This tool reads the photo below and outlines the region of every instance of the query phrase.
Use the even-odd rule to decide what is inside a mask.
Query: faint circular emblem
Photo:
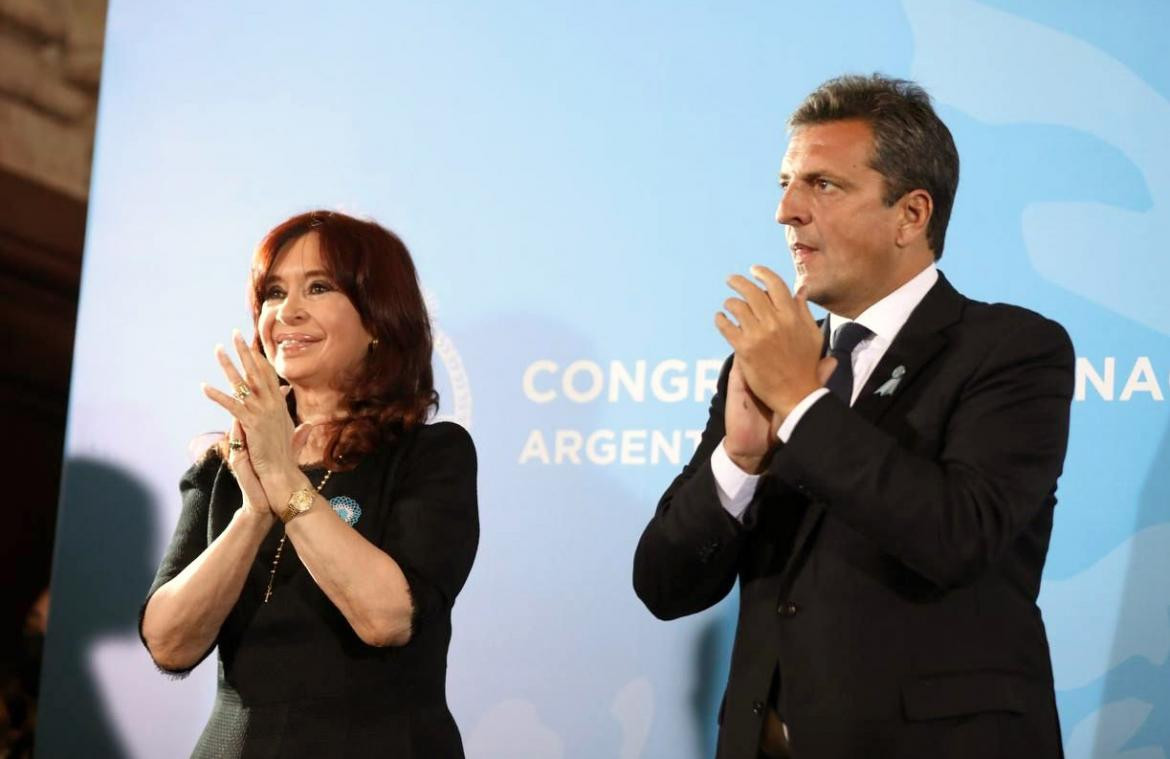
[[[437,299],[432,291],[424,289],[424,296],[431,319],[435,361],[436,375],[436,388],[440,394],[440,408],[432,421],[454,421],[470,431],[472,425],[472,397],[468,377],[461,357],[454,343],[439,325],[436,317],[438,309]]]

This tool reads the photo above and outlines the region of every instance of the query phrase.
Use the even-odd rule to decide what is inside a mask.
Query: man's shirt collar
[[[931,263],[914,277],[858,315],[856,321],[869,329],[887,345],[892,342],[915,308],[938,280],[939,274],[935,264]],[[830,313],[829,317],[830,335],[842,325],[854,320]]]

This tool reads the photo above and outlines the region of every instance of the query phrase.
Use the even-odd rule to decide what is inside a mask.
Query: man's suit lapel
[[[914,310],[871,375],[853,407],[853,411],[877,426],[895,401],[909,392],[926,366],[946,346],[945,330],[961,318],[964,299],[950,284],[940,272],[938,280]],[[824,517],[825,506],[817,502],[811,502],[797,531],[789,557],[781,576],[782,581],[787,581],[789,573],[799,564],[806,545]],[[902,367],[896,386],[880,395],[875,392],[889,381],[898,367]],[[824,327],[827,342],[829,320],[826,316]],[[826,451],[825,455],[832,456],[832,451]]]
[[[896,400],[909,392],[924,369],[946,344],[945,330],[961,318],[964,299],[950,284],[940,272],[938,280],[914,310],[870,376],[853,406],[854,411],[876,425]]]

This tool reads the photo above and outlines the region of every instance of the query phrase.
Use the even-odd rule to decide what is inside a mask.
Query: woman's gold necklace
[[[273,587],[275,575],[287,537],[287,531],[282,535],[281,539],[276,550],[264,598],[262,603],[268,603],[273,591]],[[316,488],[317,493],[320,494],[323,488],[330,478],[332,474],[332,470],[326,470],[326,473]]]

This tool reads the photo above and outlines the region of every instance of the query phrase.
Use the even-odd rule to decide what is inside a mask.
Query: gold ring
[[[230,450],[235,451],[242,451],[245,447],[243,440],[239,439],[229,439],[228,444]]]
[[[250,387],[246,383],[240,382],[235,388],[233,396],[242,403],[252,392]]]

